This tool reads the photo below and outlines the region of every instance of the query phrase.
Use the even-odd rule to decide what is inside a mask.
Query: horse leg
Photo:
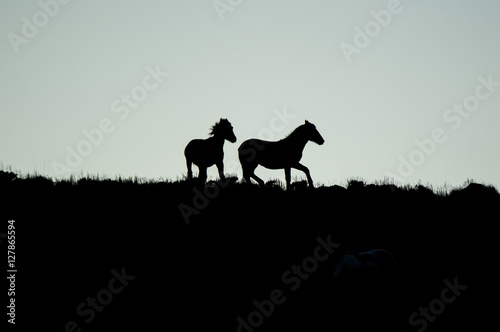
[[[219,161],[221,162],[217,162],[216,165],[217,166],[220,179],[220,180],[224,181],[225,180],[224,169],[223,161]]]
[[[199,174],[198,178],[201,184],[205,184],[207,177],[207,169],[208,168],[199,166]]]
[[[251,178],[251,172],[249,172],[247,168],[243,168],[243,178],[245,179],[246,183],[251,183],[250,176]]]
[[[290,189],[291,177],[291,168],[289,167],[285,167],[284,170],[285,174],[286,186],[286,190],[288,190]]]
[[[294,168],[303,171],[306,175],[309,187],[314,188],[313,181],[310,175],[309,169],[305,166],[299,163],[297,163],[291,166]]]
[[[252,172],[251,177],[258,182],[261,187],[265,186],[265,184],[263,180],[257,176]]]
[[[192,172],[192,160],[190,160],[190,159],[186,157],[187,174],[189,180],[193,179],[192,178],[193,173]]]
[[[243,176],[245,179],[247,183],[251,183],[250,178],[252,178],[257,181],[260,186],[264,186],[265,184],[263,180],[255,175],[254,172],[257,166],[258,165],[249,164],[245,164],[245,166],[241,168],[243,168]]]

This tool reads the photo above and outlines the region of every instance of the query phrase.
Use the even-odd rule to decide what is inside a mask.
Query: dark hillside
[[[495,188],[473,183],[448,195],[437,195],[425,187],[400,188],[389,185],[367,185],[352,180],[347,189],[337,186],[308,189],[300,185],[287,193],[271,182],[266,189],[240,183],[233,178],[225,182],[212,182],[197,188],[187,181],[152,182],[87,179],[55,182],[44,178],[16,178],[10,173],[0,172],[0,187],[3,193],[1,232],[6,232],[7,220],[16,219],[16,259],[19,271],[17,283],[18,329],[36,326],[45,331],[84,331],[155,330],[192,331],[359,331],[363,329],[391,331],[447,331],[461,329],[478,330],[487,325],[496,312],[487,301],[495,284],[494,263],[497,256],[495,223],[498,219],[500,197]],[[381,248],[391,253],[397,262],[397,270],[375,275],[360,273],[338,280],[331,279],[334,267],[345,253],[357,253]],[[119,293],[109,293],[119,285],[110,282],[117,272],[130,277]],[[87,301],[95,296],[105,304],[94,308]]]

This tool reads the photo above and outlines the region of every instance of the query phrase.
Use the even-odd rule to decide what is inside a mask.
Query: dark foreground
[[[9,180],[3,172],[0,182],[2,193],[0,233],[7,233],[8,220],[15,220],[16,242],[15,329],[21,331],[35,328],[46,331],[253,331],[451,331],[460,329],[479,330],[492,324],[496,315],[494,292],[496,288],[497,234],[495,230],[500,204],[500,197],[495,189],[475,184],[441,197],[424,188],[401,189],[386,185],[368,186],[353,181],[347,189],[339,187],[301,188],[286,193],[274,185],[264,189],[234,182],[212,183],[197,190],[188,182],[138,184],[131,181],[109,181],[81,180],[77,183],[50,181],[42,178]],[[397,259],[399,271],[385,272],[374,277],[361,272],[336,281],[331,278],[333,266],[345,252],[359,252],[384,248]],[[2,323],[8,325],[6,312],[8,283],[4,281]],[[7,239],[0,237],[4,272],[7,261]]]

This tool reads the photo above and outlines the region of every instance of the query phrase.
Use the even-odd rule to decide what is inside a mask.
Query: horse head
[[[232,143],[235,143],[237,139],[233,131],[233,128],[231,124],[227,119],[223,119],[221,118],[219,122],[218,122],[213,126],[212,126],[210,134],[214,136],[222,138],[227,140]]]
[[[307,139],[319,145],[322,145],[325,141],[321,135],[317,130],[315,125],[306,120],[305,119],[305,124],[303,125],[306,130]]]

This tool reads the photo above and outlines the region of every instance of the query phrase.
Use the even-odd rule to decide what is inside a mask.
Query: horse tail
[[[187,173],[188,179],[192,179],[192,162],[193,164],[192,156],[192,142],[194,141],[190,141],[186,146],[184,150],[184,154],[186,161]]]
[[[249,170],[247,166],[246,158],[243,156],[244,154],[245,147],[247,143],[247,141],[245,141],[239,146],[238,151],[238,157],[242,168],[243,178],[248,182],[250,181],[250,177]]]
[[[257,150],[261,149],[263,149],[259,147],[262,146],[257,142],[259,141],[252,139],[250,139],[242,143],[238,149],[238,153],[240,162],[242,165],[246,165],[250,164],[257,163],[256,158],[257,160]]]
[[[254,168],[256,167],[252,167],[252,163],[256,163],[256,158],[257,154],[255,150],[251,145],[251,140],[247,140],[242,143],[238,149],[238,156],[242,167],[243,177],[246,181],[250,183],[250,177],[252,176]]]

